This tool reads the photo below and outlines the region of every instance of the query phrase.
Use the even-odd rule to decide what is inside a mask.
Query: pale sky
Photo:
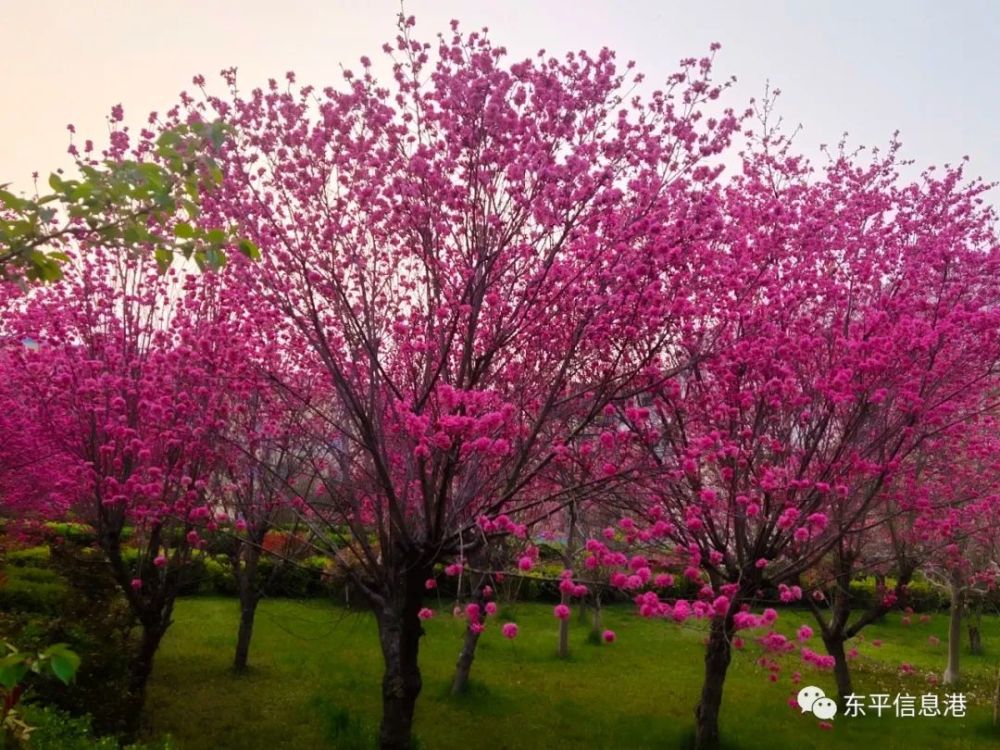
[[[544,48],[552,53],[609,46],[624,60],[635,59],[650,81],[661,81],[682,57],[703,55],[712,41],[722,42],[716,72],[740,79],[726,101],[741,110],[751,96],[760,96],[768,79],[783,92],[778,109],[788,123],[802,123],[801,149],[814,156],[820,143],[835,143],[845,130],[857,145],[883,146],[896,128],[901,131],[905,155],[921,165],[951,162],[970,155],[969,173],[1000,181],[1000,3],[989,0],[803,0],[599,2],[595,0],[460,2],[452,0],[406,0],[406,13],[417,16],[417,37],[431,40],[456,17],[467,30],[487,25],[495,42],[506,46],[515,60]],[[339,84],[339,65],[357,68],[360,55],[378,60],[382,43],[394,38],[398,1],[288,0],[200,0],[0,0],[0,45],[3,104],[0,108],[0,181],[28,189],[32,170],[44,174],[66,163],[67,123],[75,123],[80,137],[102,142],[109,107],[123,103],[128,123],[141,126],[148,111],[168,109],[197,72],[216,82],[218,70],[236,65],[244,91],[295,69],[300,83]]]

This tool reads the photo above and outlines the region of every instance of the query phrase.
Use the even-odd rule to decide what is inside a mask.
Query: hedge
[[[25,609],[36,612],[49,612],[58,607],[58,599],[66,590],[60,578],[48,568],[50,554],[47,545],[9,551],[4,558],[7,583],[0,586],[0,609]],[[340,596],[346,584],[345,576],[335,571],[325,557],[313,556],[292,564],[264,554],[258,564],[258,582],[266,596],[296,598]],[[181,595],[236,595],[237,589],[229,558],[221,554],[197,554],[182,574],[180,590]],[[518,576],[510,575],[504,587],[520,600],[554,602],[560,600],[559,581],[563,567],[560,561],[544,558],[533,570]],[[936,611],[949,608],[949,598],[946,591],[919,578],[909,583],[906,604],[917,612]],[[871,607],[877,600],[875,578],[867,577],[852,581],[851,590],[855,609]],[[695,598],[700,585],[678,575],[674,586],[662,592],[663,598]],[[440,594],[446,597],[455,597],[458,578],[444,575],[442,565],[435,571]],[[627,601],[632,597],[628,592],[607,591],[605,601]],[[985,599],[992,608],[1000,608],[1000,592],[990,592]],[[764,590],[762,602],[778,604],[778,591]],[[137,553],[135,549],[126,547],[122,552],[127,563],[134,563]],[[888,578],[884,583],[891,589],[896,582]]]
[[[32,567],[8,568],[4,573],[6,579],[0,587],[0,610],[24,612],[52,615],[58,614],[68,590],[66,583],[53,571],[45,568]]]

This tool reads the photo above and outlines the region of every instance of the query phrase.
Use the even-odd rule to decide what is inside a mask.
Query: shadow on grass
[[[363,719],[352,715],[348,709],[338,706],[328,696],[316,696],[308,704],[322,724],[324,737],[331,747],[341,750],[370,750],[377,746],[375,728]]]
[[[378,746],[378,726],[371,723],[353,714],[347,709],[337,705],[328,696],[316,696],[309,702],[309,706],[316,714],[324,727],[324,737],[329,747],[338,750],[376,750]],[[412,750],[426,750],[420,736],[414,735],[412,739]]]
[[[694,750],[695,746],[695,729],[691,727],[681,734],[681,743],[679,746],[681,750]],[[746,746],[742,743],[734,739],[723,734],[721,742],[720,750],[745,750]]]
[[[971,728],[973,736],[986,738],[992,741],[991,746],[1000,747],[1000,723],[995,723],[991,720],[974,723]]]
[[[475,715],[493,715],[517,710],[519,705],[506,691],[493,689],[487,684],[471,678],[464,691],[455,695],[451,691],[451,681],[440,682],[439,694],[442,699]]]

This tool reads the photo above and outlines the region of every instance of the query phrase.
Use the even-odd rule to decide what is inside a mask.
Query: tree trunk
[[[248,657],[252,635],[257,601],[257,597],[253,596],[247,601],[241,601],[241,610],[236,649],[234,659],[234,670],[238,673],[244,673],[248,666]]]
[[[570,628],[569,617],[559,620],[559,630],[557,656],[562,659],[568,658],[569,654],[569,632]],[[570,598],[568,594],[563,592],[560,600],[561,604],[569,606],[570,602]]]
[[[597,643],[599,644],[603,643],[602,607],[601,597],[599,593],[595,593],[594,602],[594,607],[592,623],[592,633]]]
[[[843,635],[833,634],[828,637],[824,637],[824,645],[828,654],[834,658],[834,672],[841,709],[846,705],[846,696],[853,694],[852,680],[845,652]]]
[[[234,662],[234,671],[238,673],[244,673],[248,666],[248,658],[254,624],[256,608],[259,601],[259,593],[257,589],[257,564],[259,557],[259,551],[252,549],[248,549],[245,567],[241,567],[240,561],[238,557],[234,560],[234,569],[237,580],[240,604],[240,618]]]
[[[983,650],[982,647],[981,631],[978,625],[970,624],[968,628],[970,651],[972,654],[981,655]]]
[[[451,692],[456,695],[462,693],[466,690],[480,634],[473,631],[471,627],[467,627],[464,639],[463,647],[460,653],[456,666]]]
[[[452,685],[452,694],[459,694],[465,691],[469,680],[472,665],[474,660],[480,635],[472,631],[471,622],[467,624],[462,649],[458,658]],[[487,616],[485,612],[487,601],[483,593],[483,587],[486,582],[484,578],[474,589],[470,601],[478,605],[482,619]]]
[[[700,701],[695,710],[696,725],[695,750],[718,750],[720,746],[720,736],[719,721],[725,678],[731,659],[732,619],[728,616],[724,618],[713,618],[711,625],[705,657],[705,672]]]
[[[427,571],[402,572],[398,579],[403,590],[396,593],[378,613],[379,635],[384,664],[382,687],[383,712],[379,735],[379,750],[412,750],[412,725],[416,701],[422,688],[422,680],[418,663],[419,641],[424,632],[418,614],[422,602],[423,586]]]
[[[571,502],[568,507],[568,529],[566,545],[564,550],[563,559],[564,568],[571,569],[576,550],[577,507],[575,502]],[[569,633],[570,627],[569,618],[559,619],[559,631],[557,657],[564,659],[569,657]],[[560,603],[567,606],[572,602],[569,593],[561,592]]]
[[[964,589],[961,581],[953,579],[951,585],[951,598],[949,632],[948,653],[948,664],[943,676],[943,682],[947,685],[957,684],[960,678],[960,657],[962,612],[964,605]]]
[[[153,669],[155,655],[165,631],[164,627],[143,625],[141,629],[141,636],[138,650],[130,661],[129,670],[128,695],[124,698],[127,708],[124,714],[127,735],[129,739],[133,738],[138,731],[142,712],[144,705],[147,685]]]

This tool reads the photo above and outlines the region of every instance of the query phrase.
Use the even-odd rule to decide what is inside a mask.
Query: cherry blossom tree
[[[221,450],[225,457],[216,478],[217,489],[212,498],[223,522],[219,532],[227,537],[226,543],[236,582],[240,605],[240,619],[234,662],[235,672],[246,671],[256,610],[263,592],[259,576],[259,565],[267,535],[279,522],[295,517],[293,507],[299,498],[312,496],[316,480],[316,462],[322,452],[302,423],[311,415],[311,404],[297,400],[292,403],[282,397],[271,380],[273,363],[260,361],[252,364],[248,401],[233,408],[221,439]],[[307,384],[296,389],[297,395],[311,394]],[[278,557],[275,564],[292,563]],[[280,357],[280,351],[272,351],[274,355]]]
[[[924,491],[943,505],[932,523],[926,524],[925,535],[935,543],[923,566],[923,571],[930,582],[946,592],[950,600],[949,618],[948,661],[942,677],[944,684],[957,684],[960,680],[960,658],[963,619],[978,598],[995,589],[1000,567],[1000,542],[996,530],[1000,515],[1000,497],[996,490],[1000,465],[997,458],[997,420],[995,412],[953,431],[946,451],[941,441],[929,447],[925,470],[927,475]],[[974,627],[970,626],[970,646],[974,646]]]
[[[981,205],[982,184],[963,182],[960,168],[925,174],[920,183],[904,184],[897,176],[896,147],[864,164],[841,151],[818,175],[791,150],[791,142],[766,125],[770,105],[763,106],[764,129],[746,153],[742,174],[732,180],[725,193],[726,226],[717,235],[732,264],[732,291],[718,299],[715,315],[731,318],[715,355],[696,362],[690,370],[651,388],[650,417],[633,425],[658,471],[648,483],[638,525],[631,518],[625,530],[636,547],[666,548],[687,577],[702,586],[699,601],[668,603],[650,589],[637,598],[644,614],[682,619],[694,613],[711,618],[702,695],[696,712],[698,748],[719,747],[718,718],[733,639],[741,628],[768,624],[745,610],[766,586],[780,587],[785,601],[802,598],[796,582],[865,522],[907,460],[927,438],[981,410],[997,374],[997,248],[990,211]],[[650,584],[649,567],[645,576],[621,575],[625,587],[639,590]]]
[[[183,102],[177,120],[227,119],[239,135],[220,155],[224,184],[206,200],[206,212],[260,246],[262,261],[247,274],[248,298],[279,311],[305,341],[332,394],[325,443],[332,453],[323,481],[326,501],[309,504],[302,516],[335,542],[330,555],[362,562],[348,570],[375,610],[384,661],[382,748],[409,748],[414,707],[421,685],[418,656],[425,585],[437,563],[463,564],[495,540],[558,511],[565,500],[625,479],[613,465],[569,488],[553,475],[554,460],[580,442],[606,407],[688,367],[694,350],[709,346],[691,315],[699,291],[716,273],[706,240],[718,218],[712,200],[720,167],[715,162],[740,122],[729,110],[710,118],[704,110],[724,87],[712,82],[710,60],[688,60],[662,90],[633,99],[632,81],[608,51],[505,62],[505,52],[479,33],[442,37],[436,46],[411,39],[412,19],[402,19],[400,35],[385,51],[393,58],[394,78],[388,87],[376,81],[366,57],[340,88],[299,87],[290,73],[286,84],[240,94],[229,71],[230,94]]]
[[[180,582],[189,561],[202,545],[203,528],[214,525],[207,492],[220,458],[215,439],[228,418],[230,399],[245,397],[239,379],[228,376],[243,361],[224,322],[211,316],[211,298],[202,279],[161,272],[153,258],[90,246],[78,255],[67,254],[62,282],[33,290],[5,320],[7,346],[3,349],[0,401],[11,443],[5,440],[4,453],[27,458],[5,473],[4,505],[23,519],[72,518],[91,524],[114,578],[141,627],[141,637],[132,656],[129,716],[137,722],[154,656],[169,625]]]
[[[894,608],[906,606],[909,584],[916,574],[956,567],[956,554],[963,548],[982,550],[983,529],[996,514],[997,500],[993,490],[996,480],[994,422],[990,415],[972,415],[966,420],[946,427],[917,447],[883,491],[883,499],[868,510],[864,518],[845,528],[829,555],[801,581],[807,590],[805,598],[816,619],[827,653],[835,659],[834,670],[841,700],[853,692],[845,644]],[[860,608],[851,591],[850,583],[862,574],[875,575],[876,586],[873,599]],[[990,568],[988,558],[974,567],[981,573]]]

